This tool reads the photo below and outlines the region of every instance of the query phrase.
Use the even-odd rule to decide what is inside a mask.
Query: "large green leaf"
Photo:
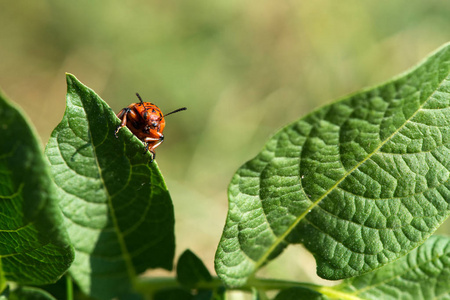
[[[379,86],[357,93],[326,106],[287,126],[271,138],[258,156],[241,167],[234,176],[229,187],[229,213],[216,256],[216,272],[230,286],[241,286],[263,265],[275,257],[289,244],[302,243],[316,258],[318,275],[328,279],[339,279],[359,275],[377,268],[398,258],[424,242],[450,214],[450,149],[450,45],[446,44],[409,72]]]
[[[150,154],[144,154],[143,144],[126,129],[119,132],[119,139],[113,134],[120,122],[108,105],[91,90],[82,84],[72,75],[67,75],[67,107],[63,119],[52,134],[45,153],[51,162],[54,179],[59,189],[60,203],[71,239],[76,251],[76,258],[70,270],[71,274],[84,292],[102,299],[109,299],[115,296],[129,291],[136,276],[148,268],[162,267],[168,269],[172,268],[174,252],[174,216],[172,202],[163,178],[155,162],[150,163]]]
[[[299,286],[286,289],[281,291],[274,300],[289,299],[307,299],[307,295],[321,299],[350,299],[355,300],[359,299],[374,300],[380,299],[387,300],[406,299],[417,300],[440,299],[450,299],[450,238],[442,236],[432,236],[426,242],[403,257],[372,272],[352,278],[346,279],[340,284],[335,286],[329,287],[310,286],[313,290]]]
[[[450,238],[441,236],[433,236],[423,244],[395,262],[375,271],[355,278],[347,279],[340,285],[330,288],[330,290],[338,291],[342,295],[347,295],[348,298],[393,300],[398,299],[412,299],[416,300],[439,299],[443,300],[450,299]]]
[[[69,267],[73,259],[73,251],[63,225],[63,219],[57,203],[55,188],[52,182],[47,162],[43,154],[36,134],[18,108],[13,105],[0,93],[0,213],[0,253],[1,257],[0,270],[0,292],[5,286],[5,279],[23,284],[45,284],[57,281]]]

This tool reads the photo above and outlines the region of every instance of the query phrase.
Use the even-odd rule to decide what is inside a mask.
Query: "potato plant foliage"
[[[148,269],[160,268],[172,270],[175,257],[174,211],[171,197],[160,170],[149,154],[142,155],[144,146],[129,130],[121,130],[117,139],[113,134],[120,122],[108,105],[95,92],[67,73],[66,111],[61,122],[54,130],[44,152],[40,148],[34,130],[21,110],[0,94],[0,166],[1,244],[0,285],[3,299],[55,299],[54,286],[67,290],[68,297],[98,299],[226,299],[228,290],[240,290],[252,294],[254,299],[450,299],[450,238],[433,234],[450,213],[450,43],[430,55],[411,70],[375,87],[363,90],[326,105],[284,127],[269,140],[257,156],[238,169],[228,188],[229,208],[224,230],[216,252],[214,277],[195,254],[187,249],[176,262],[176,277],[156,278],[140,276]],[[314,255],[317,265],[317,274],[324,279],[344,281],[331,287],[302,282],[258,278],[256,271],[279,256],[290,244],[301,244]],[[269,289],[277,293],[267,295]]]

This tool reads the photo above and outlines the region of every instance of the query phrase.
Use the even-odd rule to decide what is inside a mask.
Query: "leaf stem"
[[[227,287],[228,290],[252,291],[252,289],[256,289],[265,291],[272,290],[279,290],[294,287],[305,287],[316,291],[320,291],[324,288],[322,286],[308,283],[272,279],[252,278],[247,284],[240,287],[232,288]],[[177,278],[165,277],[160,277],[156,278],[141,278],[136,282],[135,287],[139,292],[152,293],[157,290],[178,287],[182,287],[176,279]],[[225,287],[222,281],[217,277],[213,277],[211,281],[205,282],[204,281],[197,284],[196,289],[213,290]]]
[[[67,300],[73,300],[73,283],[70,275],[68,274],[66,274],[66,288]]]
[[[259,290],[264,292],[272,290],[280,290],[297,287],[304,287],[316,291],[333,299],[360,300],[362,299],[358,296],[336,290],[332,287],[318,285],[309,283],[289,281],[275,279],[253,278],[248,281],[244,286],[233,288],[227,287],[226,290],[234,290],[247,292],[251,292],[255,290]],[[135,285],[135,287],[138,291],[148,295],[152,295],[158,290],[174,288],[182,288],[182,286],[175,278],[167,277],[157,277],[155,278],[139,278]],[[225,287],[222,281],[217,277],[213,277],[211,281],[205,282],[201,282],[197,284],[196,289],[207,290],[217,290]]]

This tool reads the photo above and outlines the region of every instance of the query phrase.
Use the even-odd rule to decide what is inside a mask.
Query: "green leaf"
[[[275,300],[296,300],[300,299],[305,300],[323,300],[330,299],[326,296],[320,293],[313,290],[302,287],[294,287],[287,289],[283,290],[279,293],[277,295],[274,299]]]
[[[84,292],[101,299],[109,299],[123,293],[128,293],[136,276],[149,268],[172,268],[175,247],[174,240],[174,213],[170,196],[156,162],[150,163],[150,155],[144,152],[143,144],[126,129],[121,130],[116,139],[114,132],[120,122],[108,105],[91,90],[82,84],[73,75],[67,74],[67,107],[62,121],[53,132],[45,152],[52,166],[52,174],[59,189],[60,205],[66,220],[66,225],[76,251],[76,258],[70,270],[71,275]]]
[[[243,165],[234,176],[229,187],[229,211],[223,234],[216,255],[216,270],[221,279],[230,286],[242,286],[259,268],[282,252],[288,244],[302,243],[316,258],[318,275],[327,279],[340,279],[363,274],[397,259],[423,243],[450,214],[450,149],[450,45],[446,44],[411,71],[381,85],[349,96],[324,107],[285,127],[270,139],[257,157]]]
[[[55,300],[57,299],[44,290],[38,288],[32,287],[19,287],[19,288],[15,290],[9,294],[9,300]]]
[[[364,275],[346,280],[341,284],[329,289],[340,292],[348,298],[361,299],[382,299],[386,300],[405,299],[423,300],[432,299],[450,299],[450,238],[441,236],[432,236],[422,245],[398,260],[379,269]]]
[[[212,277],[208,270],[203,263],[194,253],[187,249],[180,257],[177,266],[177,280],[184,286],[190,288],[195,288],[198,283],[212,281]]]
[[[36,134],[20,110],[12,104],[0,93],[0,209],[1,213],[0,224],[0,251],[1,255],[0,272],[0,291],[5,287],[5,280],[14,281],[21,284],[45,284],[57,281],[69,267],[73,259],[73,251],[63,225],[63,219],[57,203],[55,188],[52,182],[47,162],[43,154]]]

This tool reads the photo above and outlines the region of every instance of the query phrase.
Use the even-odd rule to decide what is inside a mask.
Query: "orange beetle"
[[[165,121],[164,117],[177,112],[188,109],[186,107],[180,108],[164,115],[163,115],[161,111],[155,104],[148,102],[143,102],[143,101],[137,92],[136,95],[140,101],[140,103],[134,103],[123,109],[117,114],[117,117],[122,120],[121,125],[116,129],[115,134],[116,137],[121,128],[127,126],[131,132],[145,144],[145,152],[149,150],[152,155],[151,162],[156,158],[155,150],[164,140],[163,132],[165,125]]]

